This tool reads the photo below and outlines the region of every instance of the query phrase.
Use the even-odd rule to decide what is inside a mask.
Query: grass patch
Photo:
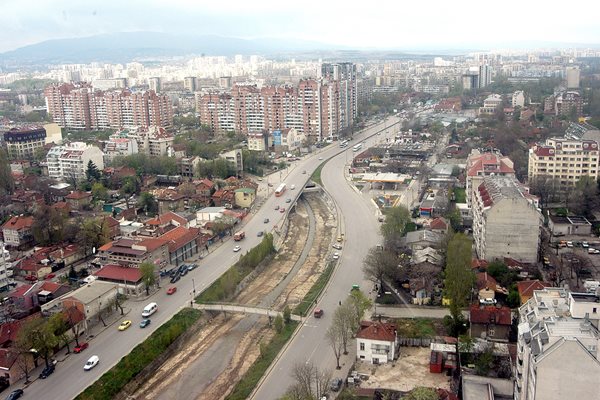
[[[324,288],[333,272],[334,268],[334,262],[329,262],[327,266],[323,272],[304,297],[303,301],[296,306],[292,312],[293,314],[298,315],[306,316],[309,310],[314,305],[317,298]]]
[[[311,180],[313,180],[313,181],[321,186],[322,186],[321,173],[324,163],[321,163],[315,170],[311,176]]]
[[[202,311],[186,308],[174,315],[171,319],[161,326],[148,338],[143,342],[136,346],[129,354],[125,356],[112,368],[104,374],[95,382],[75,398],[79,400],[110,400],[116,395],[134,378],[148,365],[158,357],[182,334],[193,324],[199,319]]]
[[[454,190],[455,202],[458,203],[466,203],[466,189],[464,188],[455,187]]]
[[[202,303],[217,302],[226,300],[235,293],[235,290],[239,283],[251,272],[268,256],[274,252],[273,241],[273,234],[266,234],[260,244],[249,251],[240,258],[240,260],[227,270],[220,278],[216,280],[196,298],[196,303]]]
[[[261,354],[242,378],[235,386],[231,394],[226,397],[226,400],[245,400],[250,394],[282,348],[288,342],[297,326],[298,322],[292,321],[288,324],[286,324],[282,332],[274,336],[267,346],[261,347]]]
[[[436,336],[438,331],[438,327],[434,321],[434,320],[427,318],[417,318],[411,319],[404,318],[396,320],[397,333],[399,337],[419,338],[426,337],[431,337]]]

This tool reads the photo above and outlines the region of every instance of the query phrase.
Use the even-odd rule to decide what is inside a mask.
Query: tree
[[[475,278],[470,266],[471,262],[472,246],[471,241],[468,237],[461,233],[456,233],[452,238],[449,243],[447,254],[445,274],[445,286],[446,296],[450,302],[450,314],[455,323],[457,323],[462,320],[461,310],[467,305],[467,300],[472,289]]]
[[[0,194],[12,194],[14,190],[14,180],[12,176],[9,160],[7,154],[4,150],[0,148]]]
[[[336,369],[341,369],[340,362],[340,358],[342,353],[344,332],[340,326],[336,324],[331,324],[326,332],[326,337],[331,346],[335,356],[336,360]]]
[[[387,248],[397,248],[400,241],[405,232],[406,223],[410,222],[410,212],[406,207],[402,206],[389,208],[386,212],[386,217],[384,222],[381,227],[382,234],[385,240]]]
[[[144,284],[147,296],[149,292],[151,286],[153,286],[156,282],[156,278],[155,267],[153,263],[147,262],[142,262],[139,267],[140,272],[142,281]]]
[[[295,382],[285,395],[291,400],[321,399],[319,398],[328,391],[332,375],[330,370],[326,370],[322,371],[312,363],[298,363],[294,365],[291,374]]]
[[[432,388],[426,387],[418,387],[413,389],[409,394],[403,397],[403,400],[438,400],[439,396],[436,390]]]
[[[91,192],[94,199],[95,200],[99,200],[106,201],[108,198],[108,192],[107,190],[102,183],[99,182],[95,182],[92,186]]]
[[[274,320],[274,327],[277,334],[281,334],[284,328],[284,320],[282,316],[281,315],[277,315]]]
[[[572,207],[573,211],[578,214],[582,214],[588,217],[592,217],[594,212],[600,207],[598,184],[591,176],[582,176],[576,184],[574,193]]]
[[[288,304],[287,306],[287,303],[283,311],[283,318],[285,323],[288,324],[291,322],[291,310]]]
[[[48,319],[49,328],[58,339],[62,344],[66,345],[67,349],[67,354],[70,353],[69,340],[67,333],[69,330],[69,326],[66,314],[60,313],[55,313]]]
[[[147,192],[142,192],[138,200],[138,207],[144,210],[144,212],[148,214],[155,215],[158,211],[158,203],[155,198],[152,194]]]
[[[368,279],[379,285],[379,290],[381,291],[383,287],[383,283],[385,279],[393,280],[396,278],[398,270],[398,259],[395,254],[380,247],[375,247],[370,249],[363,262],[363,271],[367,279]]]
[[[64,230],[67,219],[65,214],[61,211],[43,204],[44,205],[38,205],[34,214],[34,219],[32,227],[32,232],[35,240],[38,244],[45,245],[63,242]]]
[[[44,358],[45,365],[49,367],[49,359],[54,349],[58,344],[59,340],[54,333],[51,326],[42,318],[35,318],[25,323],[19,332],[19,340],[27,344],[31,345],[30,349],[34,349],[38,355]]]
[[[93,253],[93,250],[98,250],[103,245],[107,243],[110,239],[110,233],[107,221],[98,219],[86,219],[79,223],[81,228],[79,235],[79,240],[78,242],[83,249],[85,256]]]
[[[342,343],[343,347],[343,354],[348,354],[347,345],[349,340],[352,336],[355,331],[356,326],[355,325],[356,318],[355,315],[355,309],[353,305],[347,298],[341,306],[336,309],[333,316],[332,324],[337,325],[340,330]]]
[[[87,181],[94,182],[100,180],[102,176],[100,171],[93,161],[89,159],[86,170],[86,175]]]

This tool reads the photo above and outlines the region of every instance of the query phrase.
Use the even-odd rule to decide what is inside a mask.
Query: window
[[[360,351],[364,351],[365,349],[365,344],[366,343],[362,342],[360,344]]]
[[[597,308],[593,308],[593,313],[597,313]]]

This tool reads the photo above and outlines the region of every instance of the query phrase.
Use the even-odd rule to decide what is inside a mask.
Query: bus
[[[340,142],[340,148],[344,148],[348,146],[348,140],[342,140],[344,141]]]
[[[358,143],[360,144],[356,144],[353,148],[353,152],[356,152],[362,148],[362,143]]]
[[[280,197],[285,191],[286,189],[286,185],[285,183],[281,183],[277,188],[275,191],[275,195],[276,197]]]

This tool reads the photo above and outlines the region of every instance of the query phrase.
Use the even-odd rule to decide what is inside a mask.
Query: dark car
[[[343,382],[341,378],[334,378],[331,383],[330,385],[330,389],[335,392],[336,392],[340,390]]]
[[[143,319],[140,323],[140,325],[139,323],[140,328],[144,328],[148,326],[151,322],[151,320],[149,319]]]
[[[187,264],[186,266],[185,264],[185,268],[182,269],[179,275],[181,276],[185,276],[188,272]]]
[[[171,278],[170,283],[174,283],[178,281],[181,277],[180,273],[178,272]]]
[[[21,389],[14,389],[6,398],[6,400],[15,400],[21,397],[24,393],[25,392]]]
[[[54,371],[55,369],[55,365],[53,364],[51,364],[49,365],[43,369],[44,370],[40,373],[39,378],[44,379],[45,379],[51,375]]]

